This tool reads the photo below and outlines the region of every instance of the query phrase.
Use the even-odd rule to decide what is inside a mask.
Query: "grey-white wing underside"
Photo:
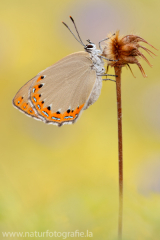
[[[90,57],[90,54],[86,52],[79,52],[70,55],[62,59],[50,67],[43,71],[38,74],[32,84],[29,91],[29,100],[36,113],[44,122],[56,124],[60,126],[66,123],[73,123],[78,117],[80,113],[86,105],[96,81],[96,70],[92,69],[93,63]]]

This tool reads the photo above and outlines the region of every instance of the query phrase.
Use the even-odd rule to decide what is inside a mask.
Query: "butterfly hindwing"
[[[70,55],[64,58],[42,72],[35,77],[30,87],[29,94],[29,98],[31,105],[37,114],[44,122],[49,123],[55,124],[60,126],[66,123],[73,123],[77,119],[84,108],[88,100],[94,86],[96,79],[96,71],[92,69],[93,63],[88,52],[79,52]]]
[[[35,78],[32,79],[25,84],[17,93],[14,98],[12,102],[14,107],[15,107],[19,110],[26,114],[28,116],[30,116],[38,120],[42,120],[40,118],[35,111],[31,106],[31,105],[28,100],[29,89],[32,83],[34,82]]]

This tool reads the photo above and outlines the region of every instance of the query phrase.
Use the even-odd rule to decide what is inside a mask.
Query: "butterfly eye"
[[[87,45],[87,48],[93,48],[93,45]]]

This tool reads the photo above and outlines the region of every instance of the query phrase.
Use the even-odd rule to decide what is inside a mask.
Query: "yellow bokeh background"
[[[119,29],[121,34],[126,35],[132,33],[139,35],[157,48],[160,48],[159,14],[160,10],[160,2],[155,0],[114,1],[108,0],[45,0],[0,0],[0,63],[1,91],[0,96],[1,122],[0,143],[1,147],[0,180],[0,226],[1,232],[15,232],[51,231],[70,232],[77,230],[85,232],[87,229],[94,234],[92,239],[99,240],[117,240],[118,210],[118,163],[116,91],[115,84],[108,81],[103,83],[101,95],[97,102],[81,115],[80,119],[74,125],[66,125],[60,128],[40,122],[28,117],[12,107],[12,99],[21,86],[41,71],[67,55],[74,52],[83,50],[82,46],[77,42],[61,22],[62,20],[74,29],[68,15],[72,15],[76,22],[83,41],[90,39],[97,44],[99,40],[105,38],[109,32],[114,32]],[[124,176],[124,199],[123,240],[160,240],[160,83],[159,70],[160,62],[159,57],[152,58],[144,53],[153,65],[151,69],[145,62],[141,61],[148,78],[144,79],[137,66],[131,66],[136,78],[124,67],[122,75],[123,132]],[[0,239],[4,239],[0,232]],[[114,73],[112,68],[109,73]]]

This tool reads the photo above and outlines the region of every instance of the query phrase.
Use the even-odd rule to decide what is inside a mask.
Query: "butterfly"
[[[25,84],[17,93],[12,101],[14,106],[15,107],[27,115],[46,123],[61,126],[65,124],[72,124],[79,118],[80,114],[98,99],[102,88],[102,76],[116,76],[114,75],[105,74],[104,62],[103,58],[109,61],[115,61],[106,58],[102,56],[102,48],[101,43],[109,38],[104,39],[99,42],[99,50],[97,49],[95,44],[88,40],[86,46],[81,39],[75,23],[72,17],[70,16],[78,36],[78,39],[65,22],[62,22],[68,29],[79,43],[83,46],[85,51],[76,52],[65,57],[56,63],[41,72]],[[115,80],[109,79],[103,79],[104,80]]]

